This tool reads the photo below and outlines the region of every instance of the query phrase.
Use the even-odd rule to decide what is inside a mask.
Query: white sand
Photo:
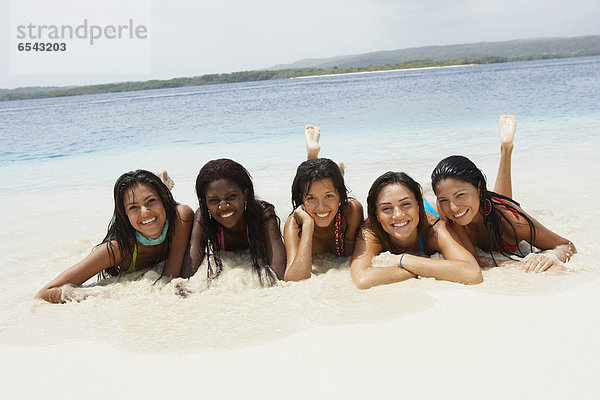
[[[368,325],[343,325],[312,329],[271,344],[225,351],[210,351],[179,355],[161,354],[144,355],[119,352],[111,347],[91,342],[71,343],[44,347],[26,346],[1,346],[3,359],[0,375],[0,398],[173,398],[181,396],[196,398],[457,398],[529,399],[548,398],[595,398],[600,391],[600,383],[597,378],[600,356],[598,337],[600,322],[596,308],[600,298],[600,280],[595,280],[555,294],[525,296],[495,295],[476,290],[459,290],[455,288],[433,291],[436,303],[425,311],[389,321]]]
[[[600,322],[596,308],[600,302],[597,200],[600,194],[596,142],[553,149],[523,149],[514,157],[513,180],[517,200],[537,219],[574,242],[580,251],[570,264],[578,271],[565,276],[553,277],[497,268],[484,272],[484,284],[470,287],[425,279],[410,281],[362,292],[352,286],[347,269],[333,270],[304,282],[259,290],[230,270],[222,276],[222,286],[180,300],[170,288],[153,288],[151,280],[106,287],[105,296],[92,297],[80,303],[51,305],[32,300],[35,291],[55,275],[84,256],[102,236],[111,210],[110,187],[42,191],[3,196],[4,207],[12,212],[5,216],[0,248],[6,268],[0,269],[0,346],[2,357],[0,369],[0,399],[77,398],[369,398],[436,398],[484,399],[596,398],[600,390],[598,375],[600,364]],[[274,202],[282,217],[290,210],[287,186],[292,169],[256,171],[253,175],[260,195]],[[351,163],[348,175],[355,195],[363,201],[376,172],[367,162],[362,166]],[[175,198],[194,206],[192,171],[185,182],[176,176]],[[493,182],[496,157],[477,160]],[[387,159],[380,168],[395,168]]]

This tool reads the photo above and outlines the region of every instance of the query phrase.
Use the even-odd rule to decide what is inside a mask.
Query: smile
[[[400,228],[405,226],[410,222],[408,221],[402,221],[404,222],[396,223],[392,224],[392,227],[396,228]]]
[[[468,209],[467,209],[462,212],[458,214],[455,214],[454,217],[456,218],[460,218],[464,216],[468,211]]]
[[[154,217],[150,218],[141,222],[141,225],[147,225],[152,223],[157,220],[157,217]]]
[[[332,212],[329,212],[325,213],[314,213],[318,219],[327,219],[331,213]]]
[[[223,218],[227,218],[231,217],[234,213],[234,211],[230,211],[230,212],[224,214],[220,214],[220,217]]]

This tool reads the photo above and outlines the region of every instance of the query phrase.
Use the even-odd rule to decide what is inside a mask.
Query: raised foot
[[[344,162],[338,161],[336,161],[336,165],[337,163],[339,170],[340,168],[341,175],[344,176],[345,174],[345,166]]]
[[[513,145],[514,136],[516,131],[516,118],[511,115],[501,115],[499,121],[500,128],[501,148],[512,149]]]
[[[174,181],[171,179],[166,170],[162,169],[157,170],[157,175],[161,180],[168,188],[170,190],[172,190],[174,186]]]
[[[320,130],[318,127],[311,125],[307,125],[305,128],[305,134],[307,153],[307,159],[313,159],[318,157],[320,150],[319,140],[320,138]]]

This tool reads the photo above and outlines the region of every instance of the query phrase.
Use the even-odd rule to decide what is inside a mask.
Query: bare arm
[[[284,239],[287,258],[287,264],[284,276],[285,281],[298,281],[310,278],[312,270],[312,248],[314,225],[314,221],[303,209],[300,205],[287,220],[284,227]],[[302,228],[301,237],[298,236],[299,231],[298,220],[301,221]]]
[[[497,265],[502,267],[502,263],[498,264],[495,264],[492,258],[487,254],[482,256],[477,254],[475,248],[467,234],[463,226],[456,224],[448,224],[445,220],[446,226],[452,233],[453,237],[457,240],[459,244],[467,250],[475,259],[480,267],[483,268],[493,267]]]
[[[474,284],[481,283],[483,279],[479,265],[472,254],[460,244],[458,237],[455,232],[442,221],[438,221],[433,227],[429,239],[430,247],[435,250],[441,252],[445,260],[437,260],[406,254],[402,261],[402,266],[406,269],[420,276],[428,277],[432,277],[439,280],[443,280],[467,284]]]
[[[545,251],[541,253],[528,255],[523,261],[526,272],[542,272],[556,265],[555,259],[561,262],[567,262],[570,258],[577,250],[571,241],[550,230],[533,218],[529,217],[535,227],[535,236],[533,246]],[[513,220],[513,224],[517,232],[517,237],[519,241],[524,240],[530,242],[530,232],[529,225],[522,220],[522,216],[519,221]],[[509,218],[514,216],[511,214]]]
[[[347,221],[347,226],[344,237],[344,248],[345,256],[353,254],[357,234],[364,220],[363,209],[359,201],[353,198],[350,198],[344,210],[344,214]]]
[[[403,281],[417,276],[406,270],[399,267],[399,262],[401,255],[392,255],[388,260],[390,266],[373,267],[372,260],[383,251],[381,245],[372,232],[365,228],[363,228],[356,238],[356,243],[350,265],[350,269],[352,280],[359,289],[368,289],[375,286],[393,283]]]
[[[98,246],[86,257],[81,261],[66,270],[45,286],[37,293],[35,297],[53,303],[64,303],[65,301],[62,296],[62,286],[68,284],[80,285],[101,271],[114,265],[111,260],[108,248],[112,243],[106,242]],[[120,264],[119,252],[114,244],[114,252],[117,258],[117,264]]]
[[[171,245],[164,272],[164,276],[175,278],[180,276],[180,274],[185,253],[189,243],[191,229],[194,218],[194,214],[191,208],[185,205],[180,204],[177,205],[176,214],[173,237],[171,241]]]
[[[266,245],[266,252],[268,264],[273,270],[281,281],[284,277],[286,263],[286,256],[280,229],[277,218],[269,218],[265,231]]]
[[[195,274],[197,270],[204,260],[205,254],[205,233],[203,227],[202,220],[203,218],[199,207],[195,214],[192,226],[191,235],[187,249],[185,253],[181,270],[180,276],[184,278],[188,278]]]

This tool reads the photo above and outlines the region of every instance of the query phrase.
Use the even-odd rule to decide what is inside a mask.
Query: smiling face
[[[327,227],[332,223],[339,209],[340,197],[333,184],[332,179],[324,179],[313,182],[308,189],[308,193],[304,195],[302,199],[305,210],[314,220],[317,226],[322,228]]]
[[[166,213],[162,202],[156,191],[149,186],[144,184],[136,184],[125,192],[123,198],[123,202],[126,214],[133,228],[138,231],[143,235],[150,238],[156,238],[160,236],[166,220]]]
[[[400,184],[390,184],[382,189],[377,199],[376,212],[377,219],[381,225],[382,229],[389,235],[391,240],[402,246],[409,246],[411,241],[417,237],[419,220],[419,206],[412,192],[406,187]]]
[[[477,188],[471,184],[454,178],[448,178],[440,181],[436,187],[436,194],[440,208],[447,218],[458,224],[465,226],[471,222],[478,214],[480,206],[479,192]]]
[[[221,224],[225,228],[235,230],[243,229],[245,224],[244,211],[244,202],[246,199],[246,195],[237,184],[226,179],[220,179],[210,183],[206,188],[205,197],[206,204],[208,209],[217,223]]]

